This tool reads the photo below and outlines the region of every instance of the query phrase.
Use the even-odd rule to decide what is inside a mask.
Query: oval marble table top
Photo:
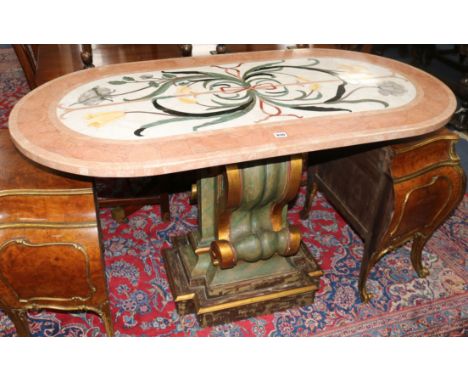
[[[367,54],[345,51],[318,49],[232,54],[151,61],[114,65],[79,71],[49,82],[29,93],[14,107],[9,120],[10,133],[17,147],[28,157],[48,167],[77,174],[102,177],[127,177],[155,175],[338,147],[402,138],[424,134],[442,127],[455,111],[456,101],[451,91],[441,82],[423,71],[395,61]]]

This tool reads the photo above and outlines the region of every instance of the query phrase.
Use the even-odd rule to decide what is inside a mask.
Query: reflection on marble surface
[[[59,103],[57,114],[62,123],[69,128],[79,133],[99,138],[124,140],[162,137],[193,133],[224,128],[315,117],[332,114],[339,114],[396,108],[411,102],[417,94],[413,84],[403,76],[385,68],[359,61],[329,57],[284,60],[271,62],[256,62],[189,68],[181,70],[132,73],[121,76],[108,77],[79,86],[64,96]]]

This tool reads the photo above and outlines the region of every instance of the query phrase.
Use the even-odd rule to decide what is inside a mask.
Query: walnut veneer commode
[[[197,186],[199,219],[197,231],[174,240],[173,247],[164,253],[165,265],[176,305],[180,313],[195,312],[204,326],[312,302],[322,274],[310,251],[301,242],[301,230],[287,222],[288,203],[298,192],[302,170],[301,153],[413,137],[434,131],[445,125],[455,110],[456,100],[449,88],[427,73],[395,61],[362,53],[322,49],[293,49],[273,52],[255,52],[151,61],[106,66],[70,74],[45,84],[31,92],[16,104],[10,116],[9,125],[14,144],[30,159],[58,170],[97,177],[126,177],[149,176],[201,169]]]
[[[107,335],[113,335],[113,329],[109,308],[106,279],[100,245],[98,225],[92,183],[59,173],[35,164],[20,154],[12,144],[7,130],[0,130],[0,307],[12,320],[20,337],[30,335],[26,313],[28,309],[46,308],[69,311],[78,310],[86,310],[95,312],[104,320]]]
[[[418,275],[423,278],[429,274],[428,268],[423,267],[421,259],[423,247],[435,230],[450,214],[463,198],[466,179],[454,146],[458,139],[457,135],[444,128],[436,132],[419,137],[393,142],[386,145],[378,144],[357,146],[352,148],[327,150],[317,155],[311,154],[308,176],[307,198],[300,217],[304,219],[308,217],[314,195],[320,189],[345,219],[364,240],[364,250],[359,279],[359,289],[362,301],[368,301],[371,296],[367,291],[365,286],[368,275],[373,266],[386,254],[412,239],[411,262]]]

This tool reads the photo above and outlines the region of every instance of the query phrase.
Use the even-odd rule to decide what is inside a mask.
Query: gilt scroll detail
[[[211,244],[211,255],[213,264],[218,265],[222,268],[231,268],[239,261],[255,262],[261,260],[265,260],[275,255],[284,256],[291,256],[298,252],[301,239],[301,233],[297,227],[288,225],[286,217],[287,211],[287,204],[296,194],[299,188],[302,168],[302,156],[295,156],[291,158],[274,161],[270,163],[257,162],[253,164],[240,166],[234,165],[228,166],[224,174],[220,176],[219,197],[222,201],[218,215],[218,226],[217,239]]]

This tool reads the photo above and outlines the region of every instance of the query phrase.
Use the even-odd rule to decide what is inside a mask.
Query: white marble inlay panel
[[[163,137],[184,134],[200,133],[204,131],[272,122],[309,118],[326,115],[396,108],[411,102],[416,97],[416,89],[408,79],[385,68],[359,61],[327,57],[261,62],[255,62],[141,73],[130,73],[126,75],[108,77],[82,85],[66,94],[59,103],[57,110],[58,117],[65,126],[79,133],[98,138],[126,140]]]

